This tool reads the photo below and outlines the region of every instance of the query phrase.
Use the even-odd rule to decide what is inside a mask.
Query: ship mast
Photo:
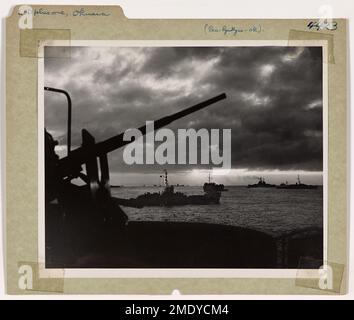
[[[168,187],[169,186],[168,181],[168,174],[166,169],[164,169],[164,179],[165,187]]]

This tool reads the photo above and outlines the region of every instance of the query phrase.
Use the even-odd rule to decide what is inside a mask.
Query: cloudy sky
[[[230,184],[246,184],[255,181],[256,176],[263,175],[270,182],[278,183],[285,179],[293,182],[299,172],[305,182],[322,184],[322,49],[318,47],[269,47],[134,47],[130,48],[114,47],[59,47],[46,49],[44,85],[68,90],[73,100],[72,131],[72,148],[80,147],[81,143],[81,128],[87,128],[98,142],[127,129],[141,126],[148,120],[154,120],[224,92],[228,95],[227,99],[173,123],[168,128],[209,128],[232,128],[232,171],[225,175],[220,171],[215,181]],[[188,166],[126,165],[123,161],[121,149],[108,154],[113,184],[156,184],[161,171],[166,167],[171,174],[174,183],[199,184],[206,180],[207,173],[202,166]],[[60,143],[56,151],[64,156],[66,145],[66,102],[64,96],[46,91],[45,96],[45,127]],[[69,50],[70,58],[65,58]]]

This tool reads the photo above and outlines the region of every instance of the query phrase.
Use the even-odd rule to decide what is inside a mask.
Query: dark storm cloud
[[[171,75],[182,71],[187,72],[191,70],[187,65],[200,60],[202,62],[214,57],[218,57],[220,53],[221,49],[212,47],[205,47],[201,49],[197,47],[183,47],[167,48],[161,47],[163,48],[157,48],[147,49],[148,57],[145,63],[141,69],[142,72],[150,73],[157,77],[162,78],[171,76]]]
[[[169,128],[232,128],[232,168],[296,170],[322,170],[322,49],[318,47],[230,47],[122,48],[78,48],[72,48],[71,59],[45,58],[45,85],[59,87],[69,91],[73,100],[73,144],[77,146],[81,143],[80,128],[86,128],[100,141],[129,128],[142,125],[147,120],[154,120],[222,92],[228,94],[226,100],[171,124]],[[45,93],[45,119],[48,130],[56,133],[61,142],[65,144],[65,101],[51,93]],[[121,150],[110,154],[112,171],[122,170]],[[126,170],[144,171],[148,169],[135,166]]]

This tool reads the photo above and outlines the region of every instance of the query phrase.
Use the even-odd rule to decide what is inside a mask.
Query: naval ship
[[[251,184],[246,187],[250,188],[271,188],[276,187],[275,185],[266,183],[264,178],[260,177],[258,183],[256,184]]]
[[[203,187],[203,191],[205,192],[212,191],[216,190],[221,192],[226,191],[228,191],[229,190],[225,188],[224,184],[217,184],[211,181],[210,173],[209,172],[208,182],[204,183]]]
[[[298,174],[297,181],[295,184],[288,184],[288,182],[280,184],[281,185],[277,186],[277,189],[316,189],[319,187],[315,185],[308,185],[301,182],[300,177]]]
[[[148,206],[171,206],[194,205],[200,205],[219,204],[221,195],[220,191],[218,191],[216,187],[210,187],[204,190],[204,195],[187,195],[181,192],[175,192],[174,186],[169,184],[168,179],[168,174],[167,170],[164,170],[164,190],[161,192],[156,192],[152,193],[148,192],[144,194],[140,195],[136,198],[129,199],[129,201],[137,206],[141,207]]]

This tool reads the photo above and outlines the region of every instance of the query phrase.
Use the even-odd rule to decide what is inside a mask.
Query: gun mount
[[[86,130],[82,130],[82,146],[71,151],[71,99],[69,93],[63,90],[45,87],[45,91],[50,91],[66,95],[68,103],[68,128],[67,135],[68,155],[60,159],[54,150],[57,143],[45,129],[45,260],[46,268],[274,268],[278,267],[278,253],[281,246],[283,265],[296,267],[301,256],[314,253],[308,250],[308,243],[316,241],[318,250],[315,254],[319,260],[322,256],[322,236],[317,233],[300,238],[294,237],[290,239],[284,238],[277,240],[265,233],[241,227],[208,223],[167,221],[130,221],[121,207],[138,207],[139,202],[113,197],[110,192],[109,173],[107,154],[132,142],[124,141],[121,133],[97,144],[94,137]],[[155,121],[155,128],[158,129],[172,122],[226,98],[225,93]],[[81,186],[74,183],[73,178],[81,178],[85,183]],[[143,126],[138,129],[145,136],[147,128]]]
[[[151,268],[177,268],[197,268],[274,267],[276,263],[276,245],[271,237],[259,232],[236,227],[212,224],[180,222],[129,221],[121,206],[138,207],[137,202],[114,197],[110,193],[109,172],[107,154],[132,142],[124,141],[122,133],[100,142],[96,143],[95,139],[87,130],[82,129],[82,146],[70,151],[67,156],[60,159],[55,152],[56,141],[45,129],[45,216],[46,268],[75,268],[80,267],[107,268]],[[159,129],[177,120],[226,98],[225,93],[155,121],[155,129]],[[71,107],[68,106],[68,142],[70,141]],[[70,95],[63,90],[51,88],[46,90],[65,94],[71,105]],[[85,183],[81,186],[75,184],[73,178],[81,178]],[[146,135],[146,125],[139,128],[142,135]]]
[[[49,133],[46,134],[46,181],[47,195],[51,195],[50,200],[63,189],[62,184],[67,184],[70,180],[80,177],[89,186],[92,197],[97,200],[97,193],[105,194],[110,197],[109,172],[107,154],[132,142],[123,140],[124,133],[121,133],[106,140],[96,143],[94,138],[87,130],[82,129],[82,146],[69,152],[68,155],[60,159],[55,156],[53,141],[48,137]],[[226,98],[226,94],[224,93],[212,98],[155,121],[155,129],[159,129],[179,119],[213,104]],[[66,91],[59,89],[45,87],[46,90],[62,93],[66,95],[69,104],[68,113],[68,130],[71,126],[71,101],[70,96]],[[141,126],[139,129],[144,136],[146,133],[146,126]],[[83,174],[82,165],[86,166],[86,173]],[[70,131],[68,131],[68,141],[71,142]],[[128,205],[128,201],[122,201],[122,204]],[[101,166],[98,167],[98,161]],[[99,167],[101,171],[99,174]]]

